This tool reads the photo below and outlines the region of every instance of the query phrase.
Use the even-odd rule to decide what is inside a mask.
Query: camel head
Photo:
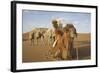
[[[77,37],[77,33],[76,29],[72,23],[68,23],[64,28],[70,32],[70,36],[73,38]]]
[[[56,29],[62,29],[62,24],[61,19],[55,19],[53,20],[52,21],[53,27]]]

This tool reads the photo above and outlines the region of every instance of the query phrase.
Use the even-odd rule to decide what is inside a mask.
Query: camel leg
[[[31,47],[32,45],[32,38],[31,40]]]
[[[38,45],[38,38],[37,41],[36,45]]]
[[[50,46],[50,42],[51,42],[49,37],[48,42],[49,47]]]
[[[32,45],[34,45],[34,39],[32,39]]]
[[[36,38],[36,45],[38,45],[38,38]]]
[[[62,55],[62,59],[65,60],[67,59],[67,53],[66,49],[62,49],[61,53]]]
[[[30,41],[32,47],[32,38]]]
[[[58,48],[54,55],[55,57],[59,57],[60,51]]]

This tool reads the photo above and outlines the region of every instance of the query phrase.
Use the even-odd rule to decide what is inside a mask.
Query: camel
[[[67,59],[71,59],[72,57],[71,51],[73,48],[72,42],[73,43],[71,35],[72,34],[73,36],[72,31],[73,33],[72,29],[71,31],[69,27],[64,27],[64,31],[63,34],[64,32],[62,39],[63,37],[63,43],[66,48],[67,53],[66,51],[67,55],[66,53],[67,56]]]
[[[55,39],[55,35],[53,31],[53,29],[49,29],[45,32],[44,36],[45,34],[45,38],[47,42],[46,44],[50,45],[50,47],[53,43]]]
[[[74,58],[72,50],[73,51],[75,49],[74,46],[74,39],[77,38],[77,33],[76,29],[72,23],[68,23],[65,27],[67,29],[68,27],[70,34],[70,45],[69,54],[71,58]]]
[[[55,42],[54,42],[52,51],[54,55],[52,55],[56,58],[60,56],[60,59],[64,59],[64,60],[68,59],[72,57],[71,54],[71,50],[73,47],[73,40],[76,36],[77,38],[77,35],[75,27],[74,28],[73,24],[68,24],[63,28],[62,29],[60,28],[57,20],[53,20],[52,23],[55,30]]]
[[[31,37],[32,35],[31,42],[32,44],[30,45],[34,45],[34,35],[36,34],[32,33]]]
[[[29,38],[31,45],[34,45],[34,41],[35,37],[33,36],[35,36],[35,32],[33,31],[32,30],[29,34]]]
[[[61,51],[63,43],[62,41],[62,37],[61,39],[62,35],[62,32],[59,30],[55,30],[55,38],[57,42],[56,41],[56,46],[52,47],[52,49],[50,50],[52,57],[57,58],[58,58],[58,54],[60,57],[61,53],[62,49]]]
[[[38,43],[41,39],[41,42],[44,38],[44,33],[40,31],[37,31],[35,34],[36,43],[38,46]]]
[[[66,47],[64,45],[62,36],[63,37],[63,31],[62,31],[62,27],[61,26],[59,26],[59,21],[58,20],[53,20],[52,23],[55,30],[54,31],[55,32],[55,42],[54,43],[55,43],[55,45],[53,44],[54,45],[52,49],[52,53],[54,58],[66,59],[67,58]],[[55,42],[56,42],[56,43]],[[66,54],[66,55],[65,55]]]
[[[31,43],[31,45],[34,45],[35,43],[35,39],[36,41],[36,45],[38,45],[39,40],[43,40],[44,38],[44,32],[41,32],[36,30],[32,30],[29,34],[29,39]]]

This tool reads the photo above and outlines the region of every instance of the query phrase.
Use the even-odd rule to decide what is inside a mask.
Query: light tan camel
[[[51,46],[55,40],[55,35],[53,29],[49,29],[45,32],[44,36],[46,40],[46,46],[47,44]]]

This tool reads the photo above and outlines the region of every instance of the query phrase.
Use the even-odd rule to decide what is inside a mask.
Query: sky
[[[84,13],[80,12],[82,13],[78,12],[66,12],[56,11],[58,12],[54,11],[46,11],[32,10],[23,10],[22,15],[22,19],[23,25],[22,23],[23,27],[23,33],[28,32],[35,28],[52,28],[52,23],[51,23],[53,19],[58,18],[59,18],[63,21],[63,25],[67,24],[65,23],[71,23],[69,22],[73,23],[76,28],[78,33],[90,33],[91,31],[91,14],[89,13]]]

